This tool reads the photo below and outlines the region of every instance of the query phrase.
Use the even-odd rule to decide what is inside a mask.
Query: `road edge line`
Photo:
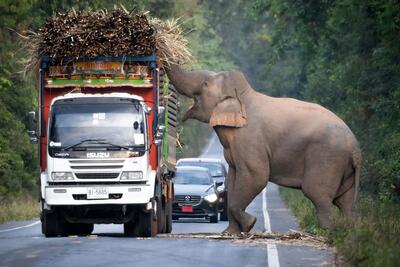
[[[215,134],[212,134],[211,140],[209,141],[208,145],[205,150],[201,153],[200,157],[206,157],[204,156],[208,154],[210,149],[211,149],[211,145],[215,142],[216,136]]]
[[[36,221],[33,223],[23,226],[12,228],[8,229],[0,230],[0,233],[8,232],[21,229],[27,228],[31,227],[40,223],[39,219],[38,221]]]
[[[267,248],[268,266],[271,267],[280,267],[278,252],[278,250],[276,244],[267,244]],[[269,214],[267,208],[267,194],[266,187],[265,187],[262,192],[262,206],[264,221],[265,232],[270,233],[271,233],[271,227]]]

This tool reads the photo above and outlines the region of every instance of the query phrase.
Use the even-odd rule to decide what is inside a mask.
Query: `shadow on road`
[[[173,220],[173,223],[210,223],[210,221],[205,219],[197,218],[181,218],[178,220]]]

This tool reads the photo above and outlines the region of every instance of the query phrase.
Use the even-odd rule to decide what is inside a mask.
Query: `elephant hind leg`
[[[355,187],[353,184],[353,186],[343,193],[336,198],[334,199],[334,203],[340,210],[344,216],[348,219],[352,219],[354,216],[354,212],[355,192]]]
[[[334,206],[333,201],[336,193],[339,186],[341,174],[338,174],[336,170],[332,168],[326,167],[325,169],[319,165],[313,171],[309,172],[305,175],[304,180],[302,186],[302,190],[305,196],[309,198],[314,205],[316,209],[319,222],[321,227],[325,228],[329,228],[331,226],[333,218]]]
[[[308,190],[304,190],[304,188],[303,187],[303,192],[305,196],[311,200],[315,207],[316,208],[318,220],[322,228],[328,228],[331,226],[333,215],[334,207],[333,202],[332,204],[333,199],[327,196],[321,195]]]

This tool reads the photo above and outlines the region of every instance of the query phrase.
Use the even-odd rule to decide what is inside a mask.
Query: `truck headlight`
[[[216,194],[214,193],[211,194],[204,197],[204,199],[208,202],[212,203],[216,201],[217,201],[218,198]]]
[[[52,180],[57,181],[65,181],[74,180],[74,178],[72,172],[52,172]]]
[[[143,172],[141,171],[129,171],[127,172],[123,172],[121,175],[120,181],[121,180],[139,180],[143,179]]]

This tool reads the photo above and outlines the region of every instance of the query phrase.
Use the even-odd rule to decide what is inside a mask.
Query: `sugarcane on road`
[[[267,242],[260,244],[253,244],[249,242],[233,242],[229,240],[216,240],[204,238],[151,238],[145,239],[123,237],[123,225],[95,225],[94,234],[86,237],[46,238],[42,235],[39,220],[17,222],[0,225],[0,266],[148,266],[161,266],[165,267],[174,266],[249,266],[334,266],[334,252],[330,249],[324,249],[313,246]],[[271,231],[284,233],[292,229],[299,229],[296,221],[288,212],[278,193],[277,185],[269,184],[266,190],[262,193],[252,202],[247,211],[257,216],[258,220],[252,231],[257,232]],[[227,227],[227,222],[212,224],[204,220],[182,220],[173,222],[173,233],[177,234],[194,233],[220,233]],[[222,158],[222,149],[215,135],[204,150],[202,156]]]

